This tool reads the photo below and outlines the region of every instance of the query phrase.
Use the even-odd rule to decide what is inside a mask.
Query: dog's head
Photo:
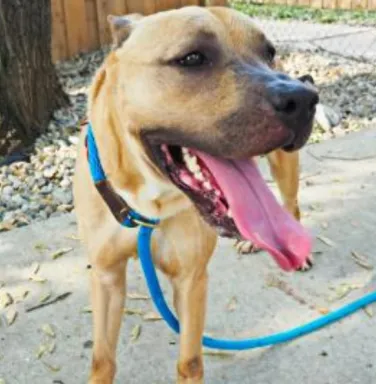
[[[246,198],[254,197],[253,204],[263,205],[265,191],[256,187],[260,179],[250,158],[280,148],[290,151],[298,149],[304,145],[310,134],[318,96],[312,88],[277,71],[274,63],[275,49],[262,32],[253,25],[249,18],[232,9],[188,7],[145,17],[109,17],[115,48],[96,75],[90,97],[90,113],[105,169],[118,191],[140,212],[153,217],[169,215],[193,202],[206,220],[224,235],[251,237],[258,244],[265,235],[246,228],[247,220],[260,221],[258,207],[247,207]]]

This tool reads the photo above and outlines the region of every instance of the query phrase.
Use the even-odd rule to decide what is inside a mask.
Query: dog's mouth
[[[154,146],[152,152],[158,166],[168,175],[172,182],[190,198],[205,220],[212,226],[216,228],[221,236],[246,239],[251,241],[257,246],[269,252],[274,258],[281,268],[288,271],[300,268],[308,258],[311,250],[311,238],[305,230],[286,210],[281,207],[266,184],[254,160],[231,160],[215,157],[194,149],[172,145],[163,144],[158,146]]]

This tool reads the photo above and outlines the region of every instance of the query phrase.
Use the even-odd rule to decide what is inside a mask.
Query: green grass
[[[295,20],[308,21],[322,23],[340,23],[351,24],[372,25],[376,26],[376,11],[358,10],[342,10],[320,9],[298,6],[291,6],[264,4],[259,4],[248,1],[241,1],[232,1],[232,7],[249,15],[249,16],[273,19],[286,20]]]

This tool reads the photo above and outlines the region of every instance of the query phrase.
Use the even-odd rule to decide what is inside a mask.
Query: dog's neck
[[[188,208],[192,207],[192,204],[188,198],[181,192],[173,189],[165,183],[161,183],[160,181],[146,176],[143,183],[138,186],[136,193],[133,193],[126,189],[117,187],[113,188],[131,207],[144,216],[149,217],[157,218],[161,220],[169,218]]]
[[[166,178],[156,171],[155,167],[147,157],[140,141],[126,129],[122,129],[116,130],[115,123],[107,123],[107,130],[105,131],[100,128],[97,131],[99,155],[109,182],[116,193],[133,209],[145,217],[153,218],[163,220],[171,217],[192,206],[191,201],[171,182]]]

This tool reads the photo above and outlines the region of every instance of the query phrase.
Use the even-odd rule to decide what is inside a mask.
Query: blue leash
[[[231,351],[252,349],[280,344],[314,332],[320,329],[344,318],[369,305],[376,302],[376,291],[374,291],[340,308],[303,325],[288,330],[262,337],[240,340],[215,339],[210,337],[204,336],[202,342],[205,347]],[[168,306],[163,295],[152,259],[151,250],[150,248],[152,233],[159,221],[155,219],[148,219],[139,214],[131,209],[127,218],[122,224],[127,227],[133,227],[140,226],[138,237],[138,252],[141,264],[149,291],[153,301],[160,314],[166,322],[176,333],[180,332],[179,322]],[[100,162],[98,153],[91,126],[89,123],[87,135],[88,158],[92,177],[95,183],[106,180],[105,174]]]
[[[205,347],[224,350],[245,350],[281,344],[316,331],[341,319],[354,313],[360,309],[367,306],[376,301],[376,290],[340,308],[303,325],[285,331],[262,337],[240,340],[235,340],[217,339],[205,336],[203,338],[203,344]],[[152,261],[150,246],[153,228],[145,227],[141,226],[138,237],[138,252],[141,264],[152,299],[159,312],[166,322],[175,332],[179,333],[179,322],[169,308],[165,300],[159,283],[154,265]]]

